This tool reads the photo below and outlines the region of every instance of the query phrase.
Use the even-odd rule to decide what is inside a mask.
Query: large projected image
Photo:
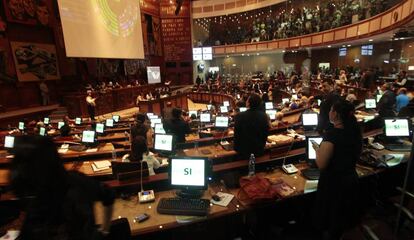
[[[144,53],[141,22],[141,18],[139,1],[135,0],[58,0],[60,14],[62,23],[67,56],[72,57],[120,58],[131,59],[144,59]]]

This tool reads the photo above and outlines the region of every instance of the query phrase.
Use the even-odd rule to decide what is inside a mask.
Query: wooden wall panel
[[[355,26],[347,28],[346,37],[349,38],[356,37],[358,34],[358,26]]]
[[[301,46],[305,46],[313,44],[312,43],[312,38],[310,37],[306,37],[302,38],[300,42],[301,42]]]
[[[391,24],[393,24],[401,20],[403,18],[401,17],[402,11],[402,6],[399,7],[392,12],[392,15]]]
[[[296,38],[298,39],[293,39],[289,41],[289,46],[292,47],[299,47],[300,45],[300,38]]]
[[[358,35],[363,35],[369,33],[369,31],[370,23],[368,22],[364,22],[366,23],[363,23],[359,25],[358,26]]]
[[[272,42],[269,42],[268,44],[268,48],[271,49],[277,49],[278,47],[278,42],[276,41]]]
[[[246,46],[242,45],[244,46],[236,46],[236,52],[245,52],[246,50]]]
[[[247,51],[256,51],[257,49],[257,45],[255,44],[249,44],[251,45],[247,45],[246,48]]]
[[[381,18],[379,17],[380,18],[376,18],[370,21],[370,25],[369,32],[372,33],[376,31],[380,30],[381,26]]]
[[[258,44],[257,45],[257,50],[264,50],[268,49],[267,44],[268,43],[260,43]]]
[[[287,40],[282,40],[284,41],[279,41],[279,48],[289,48],[289,41]]]
[[[213,6],[207,6],[203,7],[203,12],[212,12],[213,10]]]
[[[381,21],[381,27],[382,29],[390,26],[391,24],[391,19],[392,13],[387,13],[389,14],[384,14],[386,15],[382,16]]]
[[[214,54],[224,54],[225,52],[225,47],[216,47],[212,48],[214,49]]]
[[[334,38],[336,40],[341,40],[345,38],[346,38],[346,29],[341,29],[337,31],[335,31]]]
[[[236,2],[236,7],[242,7],[246,5],[246,0],[240,0]]]
[[[410,8],[411,4],[410,1],[408,1],[404,3],[403,6],[402,13],[401,17],[404,18],[406,18],[410,13]]]
[[[313,36],[312,37],[312,44],[318,44],[322,43],[323,39],[323,38],[322,34],[317,35]]]
[[[226,3],[225,6],[226,9],[230,9],[235,8],[235,2],[229,2],[231,3]]]
[[[328,33],[324,33],[323,36],[323,41],[324,43],[333,41],[334,39],[334,33],[332,32],[326,32]]]
[[[236,46],[229,46],[231,47],[226,47],[225,49],[226,53],[234,53],[236,48],[234,47]]]
[[[219,5],[214,5],[214,11],[220,11],[225,9],[225,5],[223,4],[217,4]]]

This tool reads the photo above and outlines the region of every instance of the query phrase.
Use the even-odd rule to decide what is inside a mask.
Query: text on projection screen
[[[135,59],[144,59],[144,51],[141,22],[140,5],[138,0],[58,0],[60,15],[62,23],[66,52],[68,57],[116,58]]]

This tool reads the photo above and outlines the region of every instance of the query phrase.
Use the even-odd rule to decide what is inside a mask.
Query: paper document
[[[96,172],[106,170],[110,168],[111,164],[111,162],[107,160],[103,161],[99,161],[93,162],[91,166],[92,166],[93,171]]]
[[[89,148],[91,149],[87,149],[86,152],[96,152],[99,150],[96,148]]]
[[[212,199],[211,198],[211,203],[213,203],[213,204],[225,207],[228,206],[228,205],[232,200],[234,196],[234,195],[228,193],[218,192],[217,194],[221,199],[220,201],[216,201]]]
[[[58,153],[63,154],[67,152],[68,152],[68,151],[67,147],[66,149],[60,148],[58,151]]]

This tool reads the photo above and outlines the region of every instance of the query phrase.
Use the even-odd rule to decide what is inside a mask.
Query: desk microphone
[[[289,154],[292,147],[295,142],[295,141],[298,137],[299,136],[295,134],[293,138],[293,140],[289,147],[287,152],[284,157],[282,165],[283,172],[284,171],[288,174],[293,174],[299,171],[298,170],[293,164],[291,164],[285,165],[285,163],[286,159]]]
[[[153,190],[144,191],[143,186],[143,160],[142,158],[140,165],[140,184],[141,190],[142,191],[138,192],[138,198],[140,203],[144,203],[151,202],[155,201],[155,195]]]

